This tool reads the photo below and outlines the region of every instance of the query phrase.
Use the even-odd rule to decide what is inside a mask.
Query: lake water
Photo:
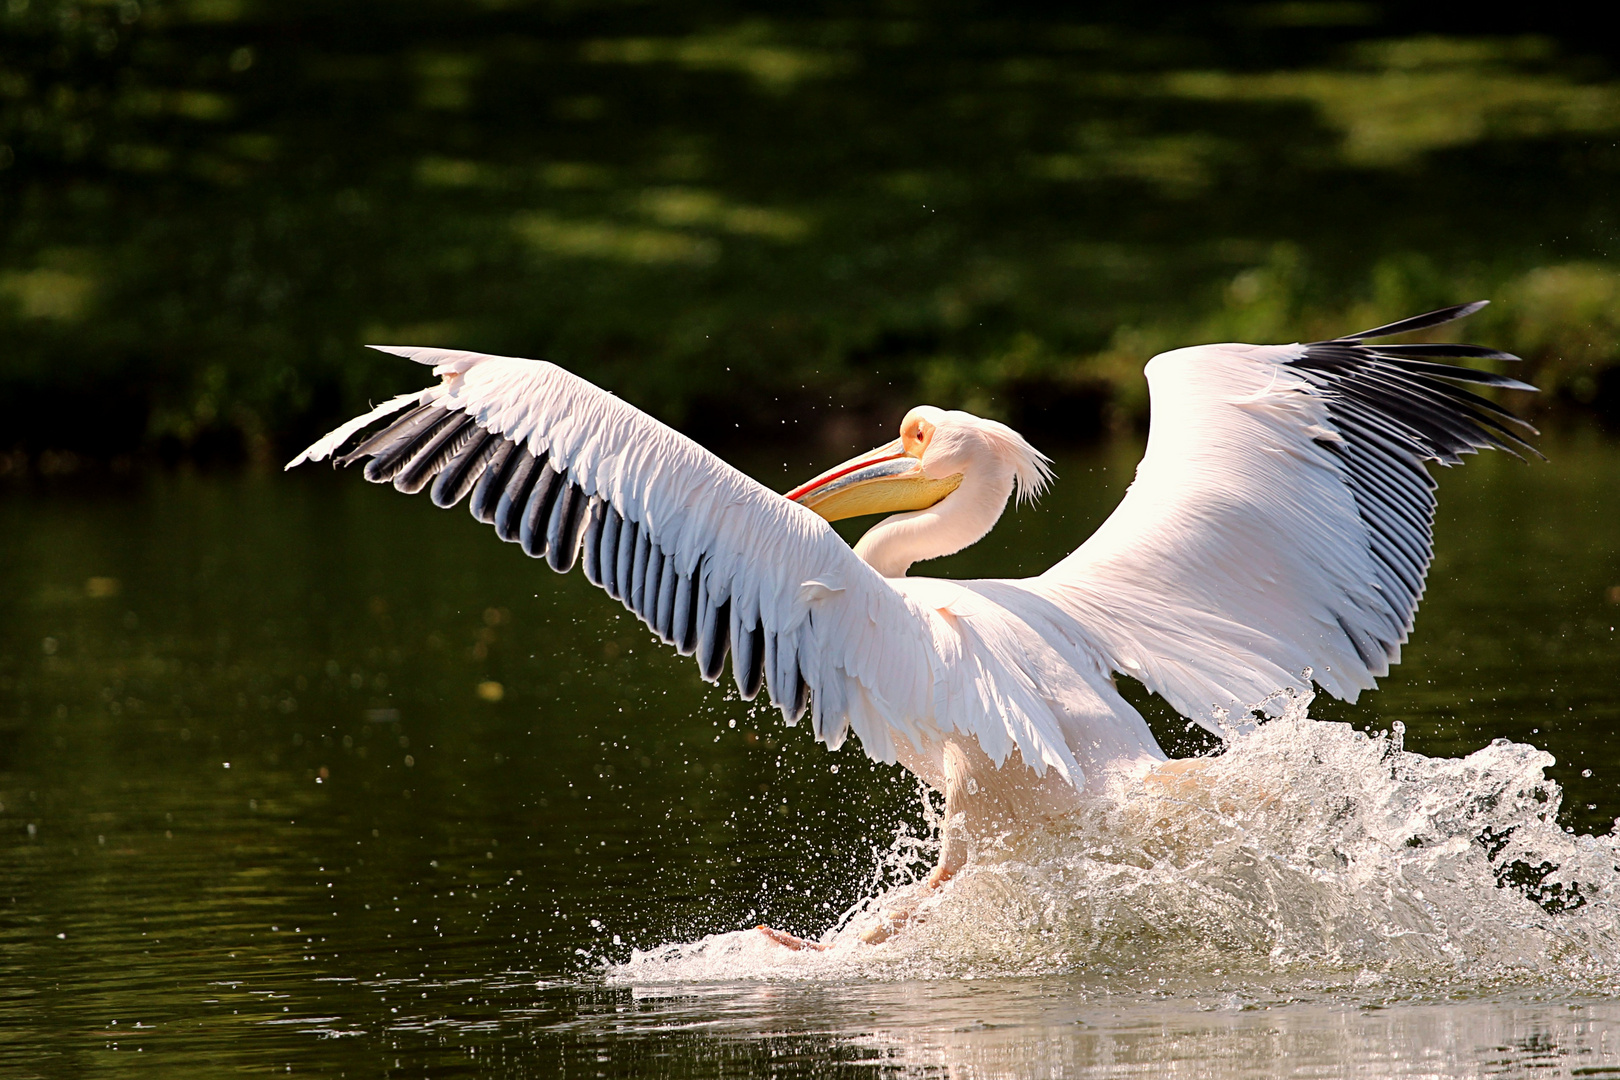
[[[1445,474],[1431,586],[1402,666],[1358,706],[1315,701],[1311,721],[1270,724],[1229,753],[1205,802],[1098,808],[966,874],[893,944],[795,955],[740,931],[761,921],[816,935],[927,860],[928,819],[910,778],[847,749],[835,755],[697,675],[576,574],[561,579],[461,514],[317,468],[285,475],[160,472],[15,481],[0,491],[0,1067],[7,1077],[125,1074],[528,1075],[1545,1075],[1620,1076],[1620,874],[1609,829],[1620,807],[1614,731],[1620,724],[1620,443],[1573,432],[1544,440],[1548,464],[1487,457]],[[938,572],[959,575],[1033,573],[1070,549],[1110,510],[1141,449],[1127,441],[1060,457],[1056,490]],[[751,470],[781,488],[821,463],[769,461]],[[1160,706],[1153,719],[1165,742],[1197,750]],[[1404,723],[1404,750],[1381,734]]]

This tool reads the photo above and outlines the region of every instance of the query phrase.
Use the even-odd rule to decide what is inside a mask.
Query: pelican
[[[1083,796],[1175,767],[1114,681],[1119,672],[1139,680],[1187,718],[1220,735],[1278,710],[1279,695],[1319,688],[1351,703],[1400,659],[1431,562],[1436,483],[1423,463],[1456,464],[1478,449],[1529,450],[1530,425],[1460,384],[1534,391],[1513,378],[1443,362],[1518,358],[1478,345],[1369,343],[1442,325],[1475,312],[1484,302],[1451,307],[1327,341],[1282,345],[1212,344],[1163,352],[1146,365],[1152,416],[1146,451],[1122,503],[1091,537],[1041,576],[1021,579],[955,580],[908,576],[913,565],[960,551],[988,534],[1012,499],[1035,500],[1053,478],[1048,459],[1004,423],[922,405],[905,414],[897,438],[779,495],[624,401],[548,362],[434,348],[376,347],[431,367],[437,383],[394,398],[326,435],[291,461],[365,462],[364,477],[449,507],[467,499],[473,516],[559,573],[582,561],[584,574],[717,683],[727,666],[744,701],[764,690],[790,726],[808,714],[814,738],[837,751],[853,732],[870,758],[902,765],[946,797],[941,853],[926,888],[951,879],[985,839],[1072,810]],[[829,522],[886,513],[851,549]],[[769,929],[785,945],[807,944]]]

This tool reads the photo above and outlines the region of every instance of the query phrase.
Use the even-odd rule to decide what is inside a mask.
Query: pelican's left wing
[[[1146,367],[1153,414],[1146,453],[1119,509],[1078,550],[1029,585],[1060,603],[1087,631],[1115,669],[1136,677],[1186,715],[1219,732],[1222,712],[1239,714],[1276,692],[1315,684],[1351,702],[1398,661],[1420,598],[1431,556],[1435,482],[1423,463],[1453,464],[1480,448],[1529,449],[1518,435],[1534,429],[1458,383],[1535,390],[1509,377],[1438,362],[1455,358],[1518,359],[1484,347],[1446,344],[1372,344],[1375,339],[1430,328],[1469,315],[1483,303],[1450,308],[1330,341],[1272,346],[1229,344],[1186,348],[1156,356]]]
[[[1067,773],[1074,765],[1055,722],[1008,720],[988,699],[948,716],[942,696],[964,667],[950,648],[940,649],[936,613],[898,591],[858,558],[823,518],[752,480],[698,445],[609,393],[547,362],[437,349],[388,347],[381,350],[431,366],[440,383],[394,399],[331,432],[288,465],[332,457],[338,465],[365,461],[364,477],[409,493],[427,489],[441,508],[469,498],[472,515],[562,573],[581,560],[586,577],[638,615],[663,641],[696,658],[705,680],[718,681],[728,655],[742,698],[751,700],[763,686],[791,724],[812,708],[815,736],[835,749],[853,728],[871,757],[894,761],[896,733],[918,746],[919,723],[962,724],[975,731],[1018,727],[1002,741],[1022,747],[1026,760],[1056,764]]]

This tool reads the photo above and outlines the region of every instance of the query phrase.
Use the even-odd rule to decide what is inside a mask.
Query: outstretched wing
[[[1163,695],[1177,710],[1216,731],[1226,711],[1239,714],[1279,691],[1316,684],[1351,702],[1396,663],[1410,630],[1431,558],[1435,482],[1422,463],[1459,464],[1462,455],[1487,448],[1531,450],[1515,432],[1534,433],[1528,424],[1457,383],[1534,390],[1516,379],[1438,362],[1458,358],[1513,360],[1518,358],[1478,346],[1441,344],[1372,345],[1370,340],[1429,328],[1472,314],[1482,303],[1450,308],[1325,342],[1286,346],[1210,345],[1162,353],[1146,366],[1153,413],[1147,451],[1124,501],[1091,538],[1032,585],[1052,596],[1091,631],[1113,665]]]
[[[1073,778],[1079,771],[1052,716],[1027,716],[1001,704],[1026,699],[1017,670],[980,670],[953,648],[937,611],[896,589],[857,557],[823,519],[742,474],[693,442],[590,383],[546,362],[435,349],[390,347],[383,350],[429,365],[442,381],[420,392],[401,396],[334,430],[287,466],[333,457],[338,465],[365,461],[364,477],[412,493],[426,489],[441,508],[467,499],[473,516],[562,573],[581,560],[586,577],[634,612],[665,642],[696,658],[704,679],[718,681],[728,653],[741,697],[751,700],[763,686],[791,724],[811,708],[816,737],[836,749],[852,728],[874,759],[896,760],[896,734],[919,747],[934,733],[958,728],[978,734],[998,760],[1017,745],[1028,762],[1054,764]]]

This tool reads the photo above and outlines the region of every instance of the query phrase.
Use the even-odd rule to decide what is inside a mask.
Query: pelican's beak
[[[880,513],[920,510],[933,506],[957,488],[963,479],[961,473],[942,478],[930,478],[923,473],[921,460],[906,451],[901,440],[897,439],[827,471],[788,493],[786,497],[807,507],[828,521]]]

